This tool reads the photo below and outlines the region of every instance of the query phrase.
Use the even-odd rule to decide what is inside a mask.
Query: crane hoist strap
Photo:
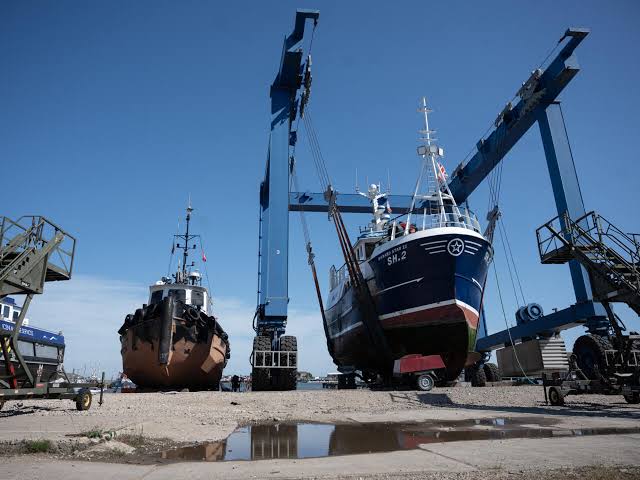
[[[393,361],[392,353],[382,327],[374,300],[367,283],[362,273],[340,213],[337,207],[334,203],[330,210],[336,229],[345,260],[360,309],[363,323],[368,334],[369,339],[373,347],[379,352],[380,363],[383,368],[389,366]]]

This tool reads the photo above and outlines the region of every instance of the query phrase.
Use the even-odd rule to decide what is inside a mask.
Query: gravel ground
[[[542,388],[534,386],[467,388],[463,387],[439,388],[427,393],[411,391],[394,392],[361,390],[313,390],[286,392],[259,392],[237,393],[222,392],[106,394],[104,405],[98,406],[96,397],[90,411],[77,412],[72,401],[36,401],[8,402],[0,413],[0,440],[19,440],[22,425],[32,439],[38,429],[49,436],[75,434],[95,428],[121,431],[128,430],[158,438],[168,438],[178,442],[216,440],[226,437],[237,425],[268,421],[300,420],[325,422],[398,420],[405,421],[412,419],[452,418],[494,415],[549,414],[570,418],[602,417],[640,420],[640,409],[634,405],[629,405],[619,396],[602,396],[596,395],[567,397],[567,407],[545,406]]]
[[[122,462],[139,464],[135,468],[153,468],[160,451],[178,446],[226,438],[239,425],[291,421],[332,422],[416,422],[432,420],[456,420],[495,417],[526,417],[522,424],[538,424],[540,415],[552,419],[551,428],[560,430],[605,427],[640,427],[640,407],[628,404],[619,396],[569,396],[565,407],[545,406],[542,387],[503,387],[480,388],[438,388],[428,393],[412,391],[322,390],[235,393],[223,392],[107,394],[103,405],[94,404],[89,411],[77,412],[73,401],[36,401],[8,402],[0,413],[0,463],[10,462],[16,472],[28,467],[32,478],[41,478],[38,469],[42,462],[60,461],[64,464],[92,471],[90,465],[108,472],[117,472]],[[521,449],[513,455],[534,455],[528,445],[546,445],[547,452],[534,463],[530,471],[526,462],[519,469],[510,461],[501,461],[503,465],[515,468],[484,466],[475,471],[447,471],[435,473],[410,473],[424,471],[424,455],[431,459],[448,458],[448,454],[439,458],[438,445],[446,452],[459,450],[462,444],[473,450],[473,441],[458,442],[456,448],[433,443],[425,453],[415,450],[404,451],[414,464],[400,463],[404,470],[394,470],[388,467],[385,454],[370,454],[382,467],[370,469],[373,479],[405,479],[484,480],[489,475],[497,480],[520,478],[537,480],[542,476],[546,479],[596,479],[600,480],[640,478],[640,469],[637,465],[621,466],[635,463],[635,448],[628,443],[638,442],[638,436],[614,435],[608,438],[593,436],[567,441],[576,448],[576,442],[586,441],[600,452],[597,458],[579,449],[566,459],[575,468],[556,470],[565,464],[565,452],[551,466],[539,460],[560,452],[542,440],[512,440],[510,448]],[[347,473],[361,468],[344,457],[336,456],[326,460],[322,478],[361,478]],[[251,478],[266,468],[258,462],[238,462],[239,468]],[[274,471],[287,472],[295,460],[276,460]],[[497,449],[496,458],[504,454],[501,440],[486,443]],[[607,442],[618,442],[611,456],[606,453]],[[208,464],[212,473],[225,465]],[[49,449],[41,450],[45,439],[52,443]],[[61,466],[58,473],[65,475],[68,467]],[[346,465],[344,470],[336,469],[333,464]],[[305,472],[304,478],[314,478],[312,472]],[[104,433],[113,439],[105,442]]]
[[[544,480],[611,480],[618,479],[625,480],[640,479],[640,467],[636,466],[613,467],[609,466],[594,467],[568,468],[541,471],[537,469],[511,471],[503,469],[499,469],[488,471],[484,470],[471,472],[442,472],[411,474],[383,475],[367,476],[366,480],[486,480],[490,476],[492,480],[512,480],[516,478],[524,480],[540,480],[542,472]],[[334,478],[338,480],[365,480],[363,476],[343,476]],[[326,476],[322,480],[328,480]]]

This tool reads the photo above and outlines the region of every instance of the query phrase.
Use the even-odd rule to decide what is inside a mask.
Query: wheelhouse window
[[[168,295],[173,297],[175,301],[176,300],[179,300],[183,302],[186,302],[186,291],[183,289],[173,289],[169,290]]]
[[[156,304],[162,302],[163,292],[162,290],[155,290],[151,295],[150,300],[150,304]]]
[[[34,344],[29,342],[18,340],[18,348],[20,352],[23,356],[33,357],[34,355]]]
[[[58,351],[57,347],[53,346],[40,344],[36,343],[35,346],[36,353],[36,357],[56,360],[58,357]]]
[[[3,308],[3,317],[6,318],[10,318],[10,307],[6,305]]]
[[[374,243],[367,243],[365,246],[365,258],[370,258],[376,246],[376,244]]]
[[[192,290],[191,293],[191,304],[194,306],[199,307],[203,307],[204,305],[204,292],[196,290]]]
[[[13,320],[16,321],[17,321],[17,320],[19,316],[19,312],[16,310],[14,310],[13,313]]]

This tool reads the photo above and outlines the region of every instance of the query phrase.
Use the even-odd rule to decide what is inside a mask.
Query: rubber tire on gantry
[[[612,345],[607,337],[598,335],[588,334],[579,337],[574,343],[573,352],[576,357],[577,366],[581,369],[588,379],[593,380],[599,379],[598,371],[602,375],[606,376],[608,369],[606,363],[606,350],[612,349]]]
[[[356,378],[354,372],[349,374],[340,374],[338,377],[338,386],[337,386],[339,390],[348,389],[356,389]]]
[[[295,352],[294,354],[282,355],[280,365],[286,365],[292,368],[280,369],[280,388],[285,391],[295,390],[297,386],[297,338],[294,336],[282,336],[280,339],[280,351],[285,352]]]
[[[623,396],[627,403],[632,404],[639,404],[640,402],[640,393],[638,392],[633,392],[629,394],[624,394]]]
[[[485,387],[487,380],[483,365],[478,366],[467,367],[465,370],[465,377],[466,381],[471,382],[472,387]]]
[[[558,387],[551,386],[548,391],[548,395],[549,403],[553,406],[564,406],[564,396]]]
[[[77,395],[76,399],[76,409],[79,411],[85,411],[90,409],[92,402],[92,393],[88,390],[83,390]]]
[[[432,390],[435,384],[434,378],[430,374],[426,373],[425,374],[419,375],[416,380],[416,385],[419,390],[427,392]]]
[[[252,369],[252,391],[261,391],[270,390],[270,385],[269,368],[257,368],[254,366]],[[253,342],[253,351],[271,351],[272,349],[270,337],[265,336],[255,336]],[[268,364],[270,360],[270,354],[267,354],[266,362],[262,353],[258,354],[254,353],[257,358],[253,359],[255,365]]]
[[[498,366],[494,363],[485,363],[483,367],[486,379],[486,381],[491,382],[500,382],[502,379]]]
[[[0,409],[1,411],[6,401],[5,399],[0,399]]]

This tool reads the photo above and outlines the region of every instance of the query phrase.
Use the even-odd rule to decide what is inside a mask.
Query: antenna
[[[424,113],[424,129],[417,131],[422,135],[420,139],[427,145],[431,145],[431,142],[437,140],[436,138],[432,138],[430,134],[434,134],[437,132],[434,130],[430,130],[428,120],[428,113],[430,113],[434,110],[428,109],[427,104],[426,97],[422,97],[422,106],[418,110],[418,112]]]
[[[360,191],[358,181],[358,171],[356,166],[355,173],[355,189],[356,193],[359,193]]]
[[[390,194],[391,192],[390,172],[388,168],[387,167],[387,193]]]

